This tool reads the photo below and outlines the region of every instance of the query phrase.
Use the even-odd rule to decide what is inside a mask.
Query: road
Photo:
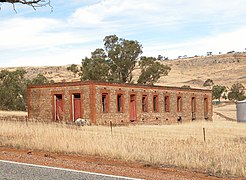
[[[131,178],[120,176],[115,176],[103,174],[87,172],[68,169],[36,165],[23,163],[19,163],[17,162],[0,160],[0,180],[99,180],[97,179],[104,180],[121,180],[119,179],[126,180],[132,180],[135,178]]]

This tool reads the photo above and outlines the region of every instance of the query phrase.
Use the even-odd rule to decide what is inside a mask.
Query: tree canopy
[[[29,84],[35,85],[47,83],[50,83],[47,78],[43,75],[42,74],[38,74],[36,78],[30,79],[26,79],[25,76],[27,72],[25,70],[21,69],[16,69],[18,70],[12,71],[4,70],[0,71],[0,109],[7,110],[20,110],[24,111],[26,110],[27,100],[27,90],[26,85]]]
[[[115,35],[109,35],[104,38],[104,45],[107,57],[110,63],[111,68],[111,72],[114,76],[113,80],[120,82],[131,82],[132,78],[132,72],[134,68],[138,58],[142,52],[142,45],[137,41],[130,40],[126,40],[121,38],[119,38]]]
[[[235,85],[234,83],[230,89],[230,92],[228,94],[228,99],[231,100],[238,100],[238,101],[246,99],[245,93],[244,89],[245,91],[245,87],[240,83],[235,83]]]
[[[161,64],[160,62],[156,61],[156,58],[150,57],[141,57],[140,65],[141,71],[141,75],[139,76],[138,83],[143,84],[153,85],[153,83],[157,82],[160,77],[163,76],[167,76],[171,69],[169,66]]]
[[[204,82],[203,86],[213,86],[214,84],[213,80],[212,79],[208,79]]]
[[[91,53],[91,58],[86,58],[82,60],[82,65],[81,70],[82,70],[80,74],[81,76],[81,80],[88,80],[99,81],[108,82],[113,81],[113,75],[111,75],[110,70],[110,65],[109,61],[106,60],[106,56],[104,50],[102,49],[96,49],[95,51]]]
[[[38,74],[36,77],[30,80],[28,80],[28,84],[35,85],[39,85],[43,84],[52,83],[52,80],[51,82],[42,74]]]
[[[72,72],[74,76],[75,78],[76,76],[76,75],[79,71],[79,69],[77,65],[75,64],[70,65],[72,66],[67,67],[67,70]]]
[[[213,85],[212,91],[212,95],[213,99],[218,99],[220,101],[221,96],[222,94],[226,89],[226,87],[225,86],[215,85],[214,87]]]
[[[152,84],[156,82],[161,76],[167,75],[171,68],[158,62],[155,58],[149,57],[145,57],[139,58],[142,53],[142,45],[138,41],[128,40],[121,38],[119,38],[115,35],[109,35],[104,38],[104,48],[99,48],[91,53],[91,58],[85,57],[82,61],[82,65],[80,74],[81,76],[81,80],[91,80],[107,82],[132,83],[133,71],[136,67],[136,63],[139,61],[140,66],[141,70],[141,74],[139,77],[138,83],[143,84]]]
[[[0,73],[0,107],[1,109],[10,110],[26,110],[26,97],[27,99],[26,90],[26,82],[27,82],[24,77],[27,71],[19,69],[18,70],[11,72],[6,70],[2,70]]]

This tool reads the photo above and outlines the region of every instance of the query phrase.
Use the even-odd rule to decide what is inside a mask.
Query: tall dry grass
[[[151,126],[142,126],[114,127],[112,136],[109,127],[98,126],[80,127],[69,126],[62,124],[53,124],[29,123],[28,128],[24,122],[10,122],[0,121],[0,145],[5,146],[19,148],[43,150],[53,152],[72,153],[79,154],[98,155],[106,157],[117,158],[129,161],[140,161],[146,163],[167,166],[176,166],[186,168],[193,168],[218,175],[229,176],[241,176],[246,177],[246,124],[238,124],[235,122],[220,121],[219,117],[215,115],[215,119],[219,119],[212,122],[195,122],[187,124],[175,125]],[[206,128],[206,143],[203,139],[203,128]]]

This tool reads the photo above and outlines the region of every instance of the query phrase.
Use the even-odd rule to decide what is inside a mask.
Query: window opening
[[[118,94],[117,97],[117,111],[119,112],[123,112],[123,95],[122,94]]]
[[[181,106],[182,101],[181,103],[182,99],[181,96],[178,96],[177,99],[177,111],[180,112],[182,111]]]
[[[107,111],[108,113],[108,94],[102,94],[102,112],[106,113]]]
[[[192,118],[192,120],[195,120],[196,118],[196,98],[194,97],[192,97],[191,102]]]
[[[192,105],[191,103],[192,107],[192,112],[195,112],[196,110],[196,101],[195,97],[192,97],[192,103],[191,101]]]
[[[147,112],[147,95],[143,95],[142,98],[142,112]]]
[[[80,98],[80,94],[74,94],[74,98]]]
[[[204,118],[207,119],[208,119],[208,99],[206,98],[204,98]]]
[[[170,105],[170,100],[169,96],[165,96],[165,103],[164,101],[165,105],[165,112],[170,112],[170,107],[169,103]]]
[[[158,101],[158,96],[154,95],[156,96],[153,96],[153,110],[154,112],[158,112],[158,103],[157,105]]]

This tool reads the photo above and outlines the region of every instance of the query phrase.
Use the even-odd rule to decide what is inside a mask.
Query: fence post
[[[203,128],[203,130],[204,142],[206,141],[206,135],[205,128]]]
[[[113,127],[112,121],[110,121],[111,134],[112,136],[112,125]]]
[[[27,128],[28,126],[28,120],[27,116],[25,116],[26,124]]]

